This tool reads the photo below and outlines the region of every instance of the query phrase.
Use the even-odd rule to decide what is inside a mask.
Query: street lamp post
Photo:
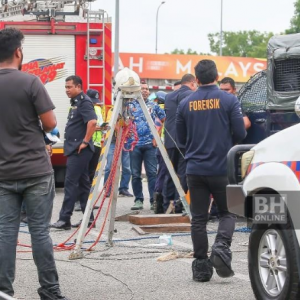
[[[220,34],[220,56],[222,56],[222,52],[223,38],[223,0],[221,0],[221,19]]]
[[[157,10],[156,19],[156,47],[155,49],[157,55],[157,48],[158,34],[158,15],[160,7],[166,2],[164,1],[162,1]]]
[[[116,0],[115,3],[115,42],[114,59],[114,78],[119,70],[119,0]]]

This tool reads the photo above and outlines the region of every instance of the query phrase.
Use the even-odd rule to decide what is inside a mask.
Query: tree
[[[212,54],[209,53],[204,53],[200,52],[198,53],[195,51],[189,48],[186,52],[182,49],[177,49],[177,48],[170,53],[172,54],[179,54],[194,55],[204,55],[208,56]]]
[[[170,53],[172,54],[186,54],[183,52],[185,51],[181,49],[177,49],[177,48]]]
[[[297,0],[294,4],[295,9],[294,14],[290,22],[290,29],[288,29],[284,32],[287,34],[299,33],[300,31],[300,0]]]
[[[267,46],[269,40],[274,34],[270,32],[266,32],[262,33],[258,31],[255,30],[251,31],[245,31],[231,32],[223,31],[223,41],[222,54],[225,56],[247,57],[266,58]],[[220,33],[209,33],[208,37],[210,44],[211,51],[218,55],[220,51]]]

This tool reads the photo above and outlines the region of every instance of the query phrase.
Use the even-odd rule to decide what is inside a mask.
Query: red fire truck
[[[25,35],[23,46],[24,59],[22,70],[40,77],[56,107],[55,111],[61,142],[54,145],[53,150],[52,161],[55,172],[56,183],[60,184],[64,182],[66,158],[63,154],[64,133],[70,102],[65,93],[65,78],[75,74],[80,76],[83,80],[83,86],[84,90],[91,88],[98,90],[106,106],[111,106],[112,84],[112,63],[111,40],[111,25],[105,12],[101,10],[97,11],[91,11],[85,8],[89,2],[82,1],[77,5],[78,1],[43,1],[37,0],[31,1],[29,6],[26,2],[14,0],[11,4],[6,0],[1,0],[0,13],[0,29],[11,27],[19,28]]]

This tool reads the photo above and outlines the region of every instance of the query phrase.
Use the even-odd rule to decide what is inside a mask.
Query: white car
[[[300,283],[299,279],[300,265],[300,184],[300,123],[281,131],[269,137],[256,145],[241,145],[233,147],[228,154],[228,175],[230,183],[227,187],[227,196],[228,208],[232,213],[246,217],[251,220],[252,230],[249,241],[248,260],[249,272],[252,288],[257,299],[269,300],[300,299]],[[259,195],[280,195],[283,202],[286,215],[286,221],[278,224],[277,219],[267,219],[263,222],[256,222],[257,202]],[[271,206],[268,213],[274,213]],[[238,162],[241,156],[241,164]]]

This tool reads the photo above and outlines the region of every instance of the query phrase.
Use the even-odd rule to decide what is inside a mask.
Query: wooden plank
[[[174,223],[172,224],[168,224],[150,225],[144,225],[140,226],[140,229],[147,233],[164,233],[168,232],[169,233],[174,232],[172,233],[179,232],[190,232],[191,228],[191,225],[186,223]]]
[[[143,235],[148,234],[146,232],[139,227],[138,226],[135,226],[131,228],[140,235]]]
[[[162,224],[181,223],[190,223],[190,220],[188,216],[183,216],[180,214],[155,214],[153,215],[139,215],[129,216],[129,222],[136,225],[151,225]]]
[[[140,211],[135,211],[122,215],[115,217],[115,221],[122,221],[126,222],[129,221],[129,217],[132,215],[136,215],[140,213]]]

